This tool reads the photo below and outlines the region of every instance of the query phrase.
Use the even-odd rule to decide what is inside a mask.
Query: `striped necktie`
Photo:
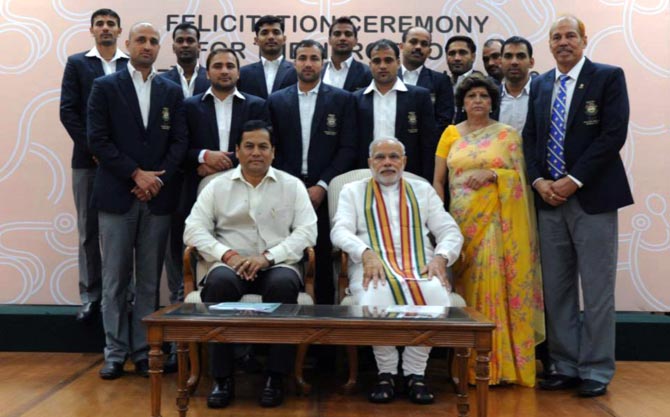
[[[567,91],[566,84],[570,77],[566,75],[559,75],[559,86],[558,91],[552,106],[551,117],[551,122],[547,152],[547,158],[550,176],[554,179],[558,179],[565,174],[564,141],[567,115],[566,110],[566,103]]]

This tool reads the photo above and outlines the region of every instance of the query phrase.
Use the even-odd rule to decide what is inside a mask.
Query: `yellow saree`
[[[532,387],[536,383],[535,346],[545,338],[541,275],[533,198],[526,179],[525,168],[520,136],[513,128],[500,123],[495,123],[462,137],[455,126],[450,126],[443,132],[436,155],[445,159],[449,174],[450,212],[460,226],[465,239],[463,250],[464,257],[453,266],[457,290],[465,295],[466,303],[496,322],[490,366],[490,384],[511,383]],[[478,169],[493,170],[497,175],[497,182],[488,184],[476,190],[465,185],[470,171]],[[474,358],[470,359],[469,382],[474,383]]]

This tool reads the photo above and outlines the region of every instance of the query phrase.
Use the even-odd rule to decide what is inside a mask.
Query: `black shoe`
[[[100,309],[99,302],[87,302],[89,303],[84,303],[78,311],[76,315],[76,320],[80,322],[88,322],[92,320],[96,316]]]
[[[606,394],[608,384],[593,380],[588,379],[584,379],[579,386],[578,391],[579,396],[584,397],[593,397],[600,396]]]
[[[368,396],[368,400],[373,403],[389,403],[394,400],[395,394],[395,387],[394,376],[389,373],[380,373],[378,376],[378,380],[377,382],[370,392]]]
[[[425,379],[423,375],[417,375],[413,374],[406,377],[406,391],[410,399],[413,403],[420,404],[430,404],[434,402],[434,394],[430,391],[425,382]]]
[[[569,389],[573,388],[578,386],[581,380],[576,377],[570,377],[565,375],[559,374],[551,374],[548,378],[543,380],[539,382],[539,387],[544,390],[549,390],[549,391]]]
[[[137,375],[144,377],[149,377],[149,364],[147,359],[142,359],[136,362],[135,363],[135,371]]]
[[[103,367],[100,369],[99,374],[102,379],[111,380],[119,378],[123,375],[123,364],[119,362],[105,361]]]
[[[163,370],[164,374],[169,374],[174,373],[178,371],[178,363],[177,358],[175,353],[169,353],[164,363]]]
[[[273,374],[268,376],[259,401],[260,405],[264,407],[275,407],[280,405],[283,401],[284,396],[283,389],[283,377],[278,374]]]
[[[230,403],[234,396],[234,380],[232,376],[221,378],[215,378],[213,387],[207,398],[207,404],[208,408],[224,408]]]

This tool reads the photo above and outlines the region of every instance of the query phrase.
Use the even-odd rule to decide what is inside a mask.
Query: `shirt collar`
[[[203,95],[202,99],[200,100],[204,101],[208,95],[213,97],[213,99],[221,101],[214,95],[212,91],[212,87],[210,86]],[[247,99],[237,90],[239,89],[235,88],[233,94],[230,95],[226,98],[234,96],[243,100]]]
[[[574,67],[566,74],[564,74],[569,76],[571,80],[575,80],[576,81],[582,69],[585,62],[586,58],[587,57],[583,56],[582,57]],[[561,75],[563,75],[556,67],[555,74],[555,82],[558,80]]]
[[[280,55],[277,59],[273,60],[269,60],[261,56],[261,62],[263,66],[264,67],[268,67],[266,66],[271,65],[277,67],[278,67],[281,62],[283,59],[283,55]]]
[[[137,71],[129,61],[127,64],[127,68],[131,76],[131,78],[133,78],[135,73],[139,74],[142,79],[142,75],[141,72]],[[154,66],[152,66],[151,71],[148,77],[147,76],[147,81],[151,81],[157,74],[157,72]]]
[[[531,78],[530,76],[526,84],[524,85],[523,90],[521,95],[529,95],[530,93],[530,88],[532,80],[532,76]],[[502,85],[501,90],[501,94],[504,96],[511,96],[506,89],[505,80],[504,78],[501,84]]]
[[[231,179],[234,180],[240,180],[246,182],[242,174],[241,165],[238,165],[233,171],[231,175]],[[261,183],[265,181],[267,177],[268,178],[272,179],[275,183],[277,180],[277,176],[275,170],[272,166],[270,166],[264,178],[261,182]]]
[[[410,70],[405,67],[401,63],[401,72],[403,76],[403,78],[405,77],[407,73],[414,72],[418,75],[419,75],[422,70],[424,66],[422,65],[418,67],[414,70]]]
[[[407,87],[406,86],[400,79],[401,78],[397,78],[395,83],[391,90],[388,91],[399,91],[404,92],[408,91]],[[363,94],[368,94],[374,91],[381,95],[382,95],[377,88],[374,79],[373,79],[370,84],[366,89]]]
[[[314,95],[318,94],[318,91],[320,87],[321,82],[319,81],[316,86],[312,89],[304,93],[301,91],[299,87],[299,83],[296,84],[296,86],[298,93],[299,97],[301,95],[305,96]]]
[[[175,66],[177,69],[177,70],[180,75],[184,76],[184,71],[182,67],[177,63]],[[200,67],[200,66],[199,62],[196,62],[196,65],[194,69],[194,75],[197,75],[199,71]]]
[[[104,59],[100,54],[97,48],[98,47],[93,47],[90,51],[85,54],[85,56],[90,57],[96,57],[100,59],[100,60],[104,60]],[[117,47],[115,54],[109,62],[113,62],[121,58],[128,58],[128,56],[124,53],[118,48]]]
[[[342,62],[341,65],[340,70],[342,70],[350,68],[352,63],[354,59],[353,54],[349,57],[349,58]],[[334,66],[331,59],[330,61],[329,59],[328,64],[329,66],[333,68],[333,70],[337,70]]]

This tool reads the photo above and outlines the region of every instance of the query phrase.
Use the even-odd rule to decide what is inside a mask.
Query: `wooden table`
[[[162,309],[143,319],[148,328],[149,355],[151,392],[151,417],[161,417],[161,396],[163,357],[161,347],[164,341],[177,341],[178,372],[177,408],[181,417],[185,417],[188,408],[187,363],[189,342],[258,343],[318,344],[331,345],[377,345],[450,347],[455,348],[459,383],[457,389],[457,408],[460,417],[469,416],[467,364],[471,349],[476,353],[476,392],[478,417],[486,417],[489,374],[489,356],[491,349],[494,324],[471,308],[445,308],[438,318],[401,317],[364,306],[282,305],[272,313],[258,313],[254,315],[210,310],[206,304],[177,304]]]

